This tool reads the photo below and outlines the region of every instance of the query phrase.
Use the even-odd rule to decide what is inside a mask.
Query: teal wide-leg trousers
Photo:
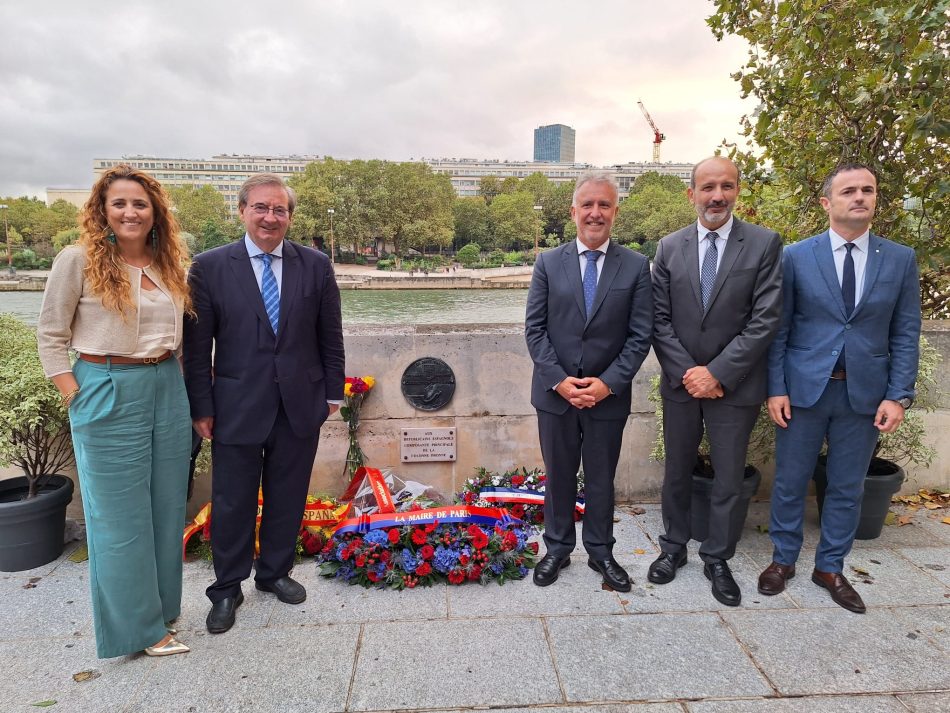
[[[191,440],[191,423],[185,387],[177,359],[172,358],[155,365],[115,365],[77,361],[73,369],[81,389],[70,408],[71,425],[86,522],[91,593],[98,657],[104,658],[130,654],[157,643],[166,635],[165,622],[175,619],[180,613],[182,586],[182,545]]]

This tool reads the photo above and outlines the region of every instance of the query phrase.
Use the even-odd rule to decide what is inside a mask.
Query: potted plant
[[[935,409],[942,394],[936,379],[936,372],[941,360],[941,354],[921,335],[920,342],[920,358],[917,382],[917,398],[911,409],[906,412],[904,420],[899,429],[893,433],[880,435],[866,476],[859,523],[855,539],[875,539],[881,534],[892,496],[899,491],[906,478],[904,467],[911,464],[925,468],[930,465],[936,454],[935,449],[924,441],[925,431],[923,415]],[[820,517],[827,483],[826,458],[823,453],[819,458],[814,475],[816,494]]]
[[[750,435],[747,456],[749,461],[746,465],[740,499],[740,506],[733,511],[731,526],[735,532],[741,533],[751,499],[756,493],[761,483],[761,473],[756,464],[763,465],[770,460],[774,451],[774,426],[768,415],[767,408],[763,405]],[[708,531],[708,517],[710,498],[713,485],[714,472],[709,454],[708,440],[704,434],[697,455],[697,460],[693,471],[692,500],[690,509],[692,538],[698,541],[704,540]],[[656,461],[665,461],[665,450],[663,434],[663,402],[659,392],[660,376],[655,376],[651,378],[648,399],[655,405],[656,423],[656,433],[650,458]]]
[[[19,571],[40,566],[57,558],[63,551],[66,506],[71,501],[74,488],[73,481],[60,472],[75,463],[67,412],[55,387],[45,376],[39,360],[35,331],[10,314],[0,314],[0,466],[16,465],[23,470],[23,476],[0,480],[0,571]]]

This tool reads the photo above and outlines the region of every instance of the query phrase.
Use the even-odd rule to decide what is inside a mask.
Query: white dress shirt
[[[869,245],[869,230],[851,242],[855,246],[851,251],[854,264],[855,276],[855,307],[859,304],[862,298]],[[847,252],[845,245],[847,241],[833,230],[829,228],[829,235],[839,286],[842,284],[844,263]]]
[[[264,266],[263,260],[254,257],[264,253],[245,233],[244,241],[247,251],[251,259],[251,265],[254,272],[259,290],[262,290],[262,278]],[[283,240],[270,254],[272,255],[271,266],[278,288],[278,295],[280,295],[282,282],[282,254]]]
[[[710,243],[706,239],[708,233],[715,232],[718,236],[715,241],[717,249],[717,272],[720,265],[728,238],[732,228],[734,220],[731,214],[728,220],[723,226],[715,230],[711,230],[705,227],[701,222],[697,221],[698,237],[698,264],[699,274],[701,275],[704,258]]]
[[[590,250],[578,237],[576,243],[578,254],[579,265],[582,282],[588,260],[583,253]],[[594,249],[600,253],[596,261],[597,276],[598,282],[603,268],[604,259],[609,242],[609,238]]]

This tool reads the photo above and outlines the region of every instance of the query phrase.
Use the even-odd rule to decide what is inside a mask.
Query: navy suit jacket
[[[847,318],[841,289],[837,275],[828,231],[786,247],[783,260],[783,312],[779,331],[769,350],[769,396],[789,395],[792,406],[809,407],[815,404],[824,391],[841,349],[845,347],[848,394],[852,408],[857,413],[874,414],[882,401],[913,397],[918,366],[921,317],[918,273],[914,251],[910,248],[871,234],[861,300]]]
[[[184,373],[193,419],[214,416],[214,438],[225,444],[261,443],[267,438],[281,403],[296,435],[304,437],[315,434],[328,416],[327,400],[342,400],[345,376],[340,296],[329,259],[321,252],[285,240],[283,244],[279,326],[276,336],[271,327],[243,239],[197,255],[188,274],[196,316],[184,322]]]
[[[590,417],[602,419],[626,418],[630,412],[632,381],[649,351],[653,314],[653,304],[648,260],[643,255],[610,242],[607,248],[590,317],[586,313],[576,240],[541,254],[536,263],[527,301],[525,327],[526,342],[534,364],[530,401],[536,409],[557,414],[564,414],[571,405],[553,389],[564,377],[582,375],[601,378],[614,393],[590,409]]]

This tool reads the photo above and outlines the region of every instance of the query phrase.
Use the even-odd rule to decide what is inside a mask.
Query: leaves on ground
[[[93,669],[94,670],[86,670],[73,674],[74,681],[78,682],[82,682],[95,679],[101,676],[101,672],[97,670]]]
[[[897,524],[899,527],[901,526],[913,524],[913,515],[906,515],[902,516],[897,516]]]
[[[75,563],[81,563],[89,560],[88,546],[84,544],[79,546],[68,556],[68,560]]]
[[[888,526],[896,524],[897,519],[897,515],[892,511],[888,511],[885,517],[884,524]]]
[[[633,515],[641,515],[646,513],[646,510],[641,507],[637,506],[629,508],[629,512]]]
[[[941,520],[942,523],[950,525],[950,517],[946,517]]]
[[[871,574],[863,568],[852,565],[851,568],[853,571],[859,575],[867,577]]]
[[[759,533],[766,534],[769,532],[769,526],[764,524],[758,524],[757,526],[756,524],[756,529]]]
[[[29,589],[36,588],[38,582],[41,581],[42,577],[31,577],[27,582],[22,588],[25,589]]]
[[[54,700],[46,700],[30,704],[35,707],[49,707],[54,705],[58,702]]]
[[[947,508],[950,508],[950,492],[937,488],[922,488],[917,491],[917,493],[908,495],[896,495],[892,498],[892,502],[906,505],[909,510],[916,511],[922,507],[930,511]]]
[[[646,554],[645,550],[641,548],[637,548],[633,550],[634,554],[641,555]]]

